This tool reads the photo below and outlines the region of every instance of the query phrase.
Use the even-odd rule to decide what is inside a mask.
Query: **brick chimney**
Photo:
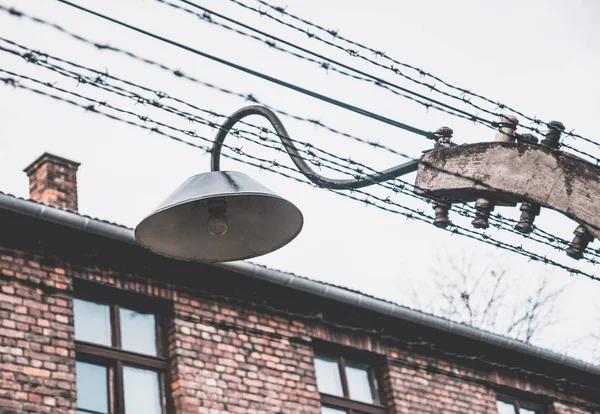
[[[23,170],[29,176],[29,182],[30,199],[42,203],[73,212],[78,212],[77,185],[77,180],[76,175],[79,163],[48,153],[44,153],[32,163]]]

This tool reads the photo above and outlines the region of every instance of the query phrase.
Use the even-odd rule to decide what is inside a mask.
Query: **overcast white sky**
[[[289,0],[285,3],[289,11],[381,50],[401,61],[418,66],[446,80],[547,120],[557,119],[584,135],[598,139],[596,120],[600,107],[600,61],[598,53],[600,6],[595,0],[482,2],[473,0],[411,2],[407,1]],[[133,227],[186,177],[209,170],[209,157],[201,151],[154,134],[25,91],[0,86],[0,190],[27,198],[27,179],[22,169],[45,150],[82,163],[79,174],[80,212]],[[401,302],[408,282],[429,292],[431,267],[440,253],[465,254],[483,262],[498,253],[493,248],[375,208],[223,158],[222,169],[244,171],[297,205],[305,215],[305,226],[299,237],[283,249],[253,261]],[[243,38],[152,0],[108,0],[101,2],[77,0],[81,4],[201,50],[331,96],[425,130],[434,130],[445,124],[453,128],[456,143],[492,140],[494,131],[430,110],[377,88],[275,51],[253,40]],[[207,82],[255,97],[275,108],[319,120],[338,129],[373,140],[416,157],[432,144],[425,139],[271,84],[85,14],[54,1],[26,0],[0,0],[1,4],[50,20],[97,42],[125,48]],[[229,114],[248,102],[211,90],[123,56],[84,45],[52,29],[1,12],[0,35],[34,49],[84,64],[162,91],[218,113]],[[555,284],[575,283],[558,308],[561,323],[536,344],[557,349],[593,330],[594,307],[600,294],[600,283],[506,253],[499,259],[520,275],[524,291],[550,272]],[[223,0],[196,0],[200,4],[420,92],[431,93],[390,72],[376,68]],[[291,136],[380,169],[404,162],[403,158],[364,146],[311,125],[282,118]],[[81,84],[76,91],[211,138],[214,131]],[[77,84],[1,52],[0,67],[47,81],[73,91]],[[493,237],[528,248],[566,264],[594,272],[591,266],[571,260],[565,254],[515,236],[489,231]],[[570,241],[575,224],[559,215],[544,211],[538,225]],[[291,165],[288,157],[230,137],[227,142],[257,156]],[[391,194],[394,202],[426,209],[430,208],[405,196]],[[572,348],[571,355],[589,358],[589,350]],[[518,218],[518,209],[502,209],[502,215]],[[598,151],[575,140],[572,144],[590,151]],[[453,219],[464,226],[470,222],[453,215]],[[390,192],[368,189],[385,198]],[[256,0],[243,0],[246,4],[258,7]]]

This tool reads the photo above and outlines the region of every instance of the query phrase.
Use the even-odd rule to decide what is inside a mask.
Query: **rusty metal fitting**
[[[559,148],[561,135],[565,128],[561,122],[557,121],[552,121],[547,124],[548,130],[544,138],[541,142],[541,144],[550,148],[557,149]]]
[[[533,224],[535,219],[540,213],[541,208],[539,204],[524,202],[520,206],[521,215],[519,223],[514,226],[516,230],[522,233],[528,234],[533,231]]]
[[[525,134],[517,134],[516,137],[517,141],[521,143],[528,144],[536,144],[540,141],[539,140],[535,135],[529,133]]]
[[[433,208],[435,213],[435,218],[433,222],[433,225],[440,228],[446,228],[450,224],[449,215],[449,211],[451,208],[451,204],[441,201],[437,201],[433,204]]]
[[[473,227],[477,228],[486,229],[489,227],[489,218],[491,213],[495,207],[495,203],[487,199],[481,198],[477,199],[475,204],[476,214],[475,218],[472,222]]]
[[[587,247],[589,243],[593,241],[594,237],[585,227],[579,225],[574,232],[575,236],[573,240],[569,246],[566,250],[568,256],[577,260],[583,258],[583,253]]]
[[[510,116],[502,116],[500,119],[498,132],[495,136],[495,141],[510,142],[515,142],[515,132],[519,122],[518,118],[508,115]]]
[[[452,146],[451,140],[453,135],[453,131],[450,127],[443,126],[435,131],[434,135],[436,143],[434,146],[435,148],[442,147],[447,147]]]

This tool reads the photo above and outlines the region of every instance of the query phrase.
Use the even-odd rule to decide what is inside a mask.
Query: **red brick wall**
[[[1,360],[0,373],[0,407],[14,409],[18,412],[65,414],[74,413],[75,403],[75,362],[74,333],[72,313],[72,303],[69,292],[71,284],[63,269],[46,267],[24,255],[10,255],[2,254],[0,258],[0,272],[2,276],[0,294],[0,356]],[[54,290],[53,294],[48,294],[43,291]]]
[[[452,378],[444,374],[428,372],[421,369],[411,367],[410,364],[403,366],[390,363],[386,375],[388,398],[394,413],[410,414],[415,413],[436,413],[457,414],[461,413],[484,414],[497,413],[496,404],[496,393],[492,390],[481,385],[459,379]],[[418,356],[403,355],[402,358],[419,365],[426,365],[433,362]],[[441,361],[433,361],[437,367],[446,371],[457,372],[457,368]],[[462,374],[467,374],[466,369]],[[398,358],[394,354],[394,359]]]
[[[269,312],[261,312],[235,304],[196,297],[187,292],[162,289],[152,282],[128,282],[128,278],[107,269],[73,269],[67,262],[62,266],[40,264],[41,258],[19,252],[5,253],[0,254],[0,359],[0,408],[12,408],[18,413],[74,414],[76,401],[72,301],[73,276],[121,289],[140,292],[170,300],[172,311],[168,332],[170,394],[177,414],[260,413],[320,413],[320,406],[313,364],[315,340],[331,342],[379,355],[383,362],[382,383],[390,413],[431,414],[495,414],[495,391],[484,385],[416,367],[410,364],[432,365],[445,371],[480,379],[492,380],[502,385],[515,384],[532,392],[569,398],[574,396],[560,394],[559,390],[494,371],[479,371],[412,351],[395,347],[373,336],[339,330],[317,323],[307,323]],[[561,403],[553,403],[551,414],[583,414],[589,412]]]
[[[181,414],[222,412],[235,413],[254,413],[279,412],[283,413],[306,412],[319,413],[320,405],[314,374],[312,349],[306,345],[293,344],[286,340],[248,334],[252,329],[271,332],[291,337],[306,333],[304,325],[280,317],[233,309],[229,306],[203,302],[182,295],[175,307],[174,331],[171,338],[171,351],[175,358],[174,371],[174,395],[175,405]],[[237,325],[243,329],[223,329],[208,321],[218,321]]]

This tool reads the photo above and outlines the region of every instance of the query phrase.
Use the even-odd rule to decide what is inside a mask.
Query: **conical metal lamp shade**
[[[240,260],[262,255],[278,249],[294,239],[303,227],[303,216],[299,209],[290,202],[280,197],[245,174],[238,172],[226,172],[216,171],[196,175],[188,179],[135,228],[135,238],[142,246],[161,255],[186,261],[217,262]],[[209,206],[216,202],[224,203],[225,207],[225,216],[227,220],[227,232],[222,235],[213,235],[208,231]]]

